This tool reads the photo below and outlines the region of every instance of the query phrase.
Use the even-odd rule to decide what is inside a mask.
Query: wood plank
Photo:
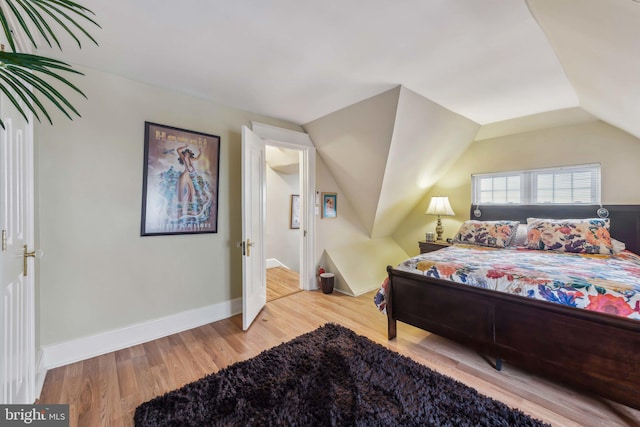
[[[215,372],[235,362],[253,357],[260,352],[330,322],[340,324],[445,375],[449,376],[526,413],[557,426],[640,426],[640,411],[568,388],[563,385],[530,374],[507,364],[501,372],[496,371],[483,357],[462,345],[399,322],[397,340],[388,341],[386,337],[386,316],[378,313],[372,301],[373,292],[354,298],[339,293],[323,294],[318,291],[304,291],[269,302],[246,333],[241,330],[241,316],[237,316],[127,349],[52,370],[47,375],[39,403],[70,403],[71,426],[131,426],[135,407],[151,398],[168,392],[209,372]]]
[[[267,301],[272,301],[301,291],[299,274],[297,272],[281,267],[267,268],[266,274],[267,296]]]
[[[98,386],[100,409],[100,425],[119,425],[121,416],[119,412],[120,404],[120,391],[118,383],[117,367],[114,353],[110,353],[98,357]]]

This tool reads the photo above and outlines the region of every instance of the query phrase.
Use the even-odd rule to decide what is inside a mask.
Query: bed
[[[411,271],[421,260],[410,260],[397,267],[387,267],[389,281],[385,286],[384,303],[388,319],[388,339],[395,339],[397,331],[397,320],[464,344],[488,356],[496,358],[498,368],[502,360],[532,372],[635,408],[640,408],[640,296],[631,296],[630,290],[640,289],[633,276],[640,278],[640,269],[630,267],[626,285],[616,287],[612,292],[623,292],[629,308],[621,308],[619,313],[611,314],[611,307],[597,307],[598,295],[608,293],[600,286],[569,288],[561,284],[552,292],[533,281],[531,288],[518,285],[516,295],[493,290],[499,281],[508,287],[510,282],[498,274],[483,271],[489,283],[462,284],[443,279],[428,259],[418,272]],[[529,206],[507,207],[481,207],[481,218],[475,218],[472,206],[470,218],[486,221],[511,220],[526,224],[528,217],[543,218],[594,218],[599,206]],[[640,206],[632,205],[608,205],[611,237],[624,242],[628,251],[621,256],[640,265],[640,257],[632,255],[640,252]],[[621,268],[614,263],[594,268],[617,275]],[[597,262],[606,263],[607,256],[593,255]],[[538,251],[541,258],[550,255],[549,251]],[[532,298],[536,292],[542,295],[542,300]],[[575,272],[582,272],[585,268],[577,267]],[[451,252],[464,250],[446,248]],[[582,255],[579,261],[591,257]],[[462,282],[466,279],[463,267]],[[438,258],[446,254],[433,254]]]

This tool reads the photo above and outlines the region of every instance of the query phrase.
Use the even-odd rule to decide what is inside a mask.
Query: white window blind
[[[562,167],[472,175],[472,204],[601,204],[600,164],[595,164]]]
[[[484,204],[495,204],[520,203],[521,197],[521,176],[517,175],[501,175],[497,176],[483,176],[478,179],[479,191],[478,195],[479,203]]]

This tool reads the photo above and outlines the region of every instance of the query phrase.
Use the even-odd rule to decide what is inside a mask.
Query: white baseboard
[[[266,260],[266,267],[267,269],[271,268],[282,267],[286,269],[290,269],[289,268],[278,260],[274,258],[271,258]]]
[[[129,347],[227,318],[242,312],[242,298],[232,300],[196,309],[190,310],[149,321],[136,324],[130,326],[56,344],[43,346],[40,366],[45,375],[47,370]]]
[[[349,294],[352,296],[358,297],[364,294],[375,290],[380,289],[380,285],[375,285],[373,286],[355,293]]]

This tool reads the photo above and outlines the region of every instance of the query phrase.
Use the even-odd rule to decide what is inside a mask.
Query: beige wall
[[[88,101],[72,96],[84,117],[70,121],[56,114],[55,126],[37,125],[37,237],[45,255],[39,262],[39,307],[40,345],[58,343],[241,297],[241,256],[234,244],[241,239],[240,164],[240,128],[253,120],[297,130],[302,130],[295,125],[237,110],[93,70],[83,70],[87,75],[79,82],[89,97]],[[639,171],[636,165],[640,154],[640,140],[601,121],[490,139],[473,143],[416,206],[392,235],[407,254],[418,253],[417,241],[435,227],[435,219],[424,215],[430,195],[448,195],[458,216],[444,219],[445,237],[451,237],[468,214],[470,199],[470,175],[476,173],[598,162],[602,163],[603,202],[611,204],[640,203]],[[187,236],[140,237],[144,120],[215,134],[221,136],[219,233]],[[351,203],[333,177],[319,152],[317,159],[316,188],[338,193],[338,219],[317,219],[316,256],[322,263],[324,250],[367,242],[371,239]]]
[[[394,234],[394,238],[410,255],[419,253],[417,241],[424,239],[425,232],[435,230],[435,218],[424,214],[431,196],[440,195],[449,196],[452,207],[456,213],[456,217],[443,217],[444,237],[453,237],[462,221],[468,219],[471,200],[471,174],[483,173],[601,162],[602,200],[603,204],[640,204],[640,169],[637,165],[640,158],[640,139],[600,121],[554,128],[474,142],[450,169],[425,196]]]
[[[346,196],[329,171],[321,154],[316,157],[316,188],[321,192],[333,192],[337,194],[337,218],[321,218],[320,213],[316,217],[316,254],[321,264],[325,262],[323,253],[327,249],[341,247],[347,245],[361,243],[370,239],[356,212],[353,208],[351,202]]]
[[[82,69],[86,76],[76,81],[88,95],[88,101],[71,94],[83,117],[70,121],[59,115],[54,116],[55,126],[36,125],[38,192],[38,238],[45,255],[39,262],[39,303],[40,345],[58,343],[241,297],[241,255],[235,245],[241,238],[241,192],[240,185],[241,127],[253,120],[301,131],[301,127],[241,111],[94,70]],[[149,121],[221,136],[218,234],[140,237],[140,215],[142,192],[144,121]]]
[[[267,165],[266,170],[266,182],[267,186],[266,205],[265,252],[265,259],[276,259],[293,271],[300,272],[300,229],[290,229],[291,195],[296,194],[300,195],[299,173],[288,174],[276,171]]]

